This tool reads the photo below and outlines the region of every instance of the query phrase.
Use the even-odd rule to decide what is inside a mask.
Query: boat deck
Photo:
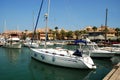
[[[120,63],[118,63],[118,64],[114,66],[112,70],[105,76],[103,80],[120,80]]]

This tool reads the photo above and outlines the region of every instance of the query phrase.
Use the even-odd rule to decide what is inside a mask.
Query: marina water
[[[120,57],[116,57],[111,60],[112,59],[93,59],[94,63],[97,65],[97,69],[93,70],[80,69],[76,69],[61,67],[51,65],[40,62],[31,58],[30,53],[30,49],[25,47],[23,47],[20,49],[12,49],[4,48],[0,47],[0,80],[102,80],[106,75],[112,68],[115,64],[117,64],[120,59]],[[74,49],[77,47],[69,45],[71,46],[64,46],[64,48],[70,49]]]

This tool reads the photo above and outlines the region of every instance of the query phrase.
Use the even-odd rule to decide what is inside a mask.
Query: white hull
[[[9,44],[11,43],[7,43],[3,45],[3,47],[10,48],[21,48],[21,44],[19,43],[15,43]]]
[[[89,51],[90,53],[91,58],[92,57],[105,58],[110,58],[114,56],[115,54],[115,52],[113,52],[102,50],[92,50],[94,51]],[[86,54],[87,54],[87,53],[86,52]],[[89,54],[88,53],[88,55],[89,55]]]
[[[54,43],[52,42],[46,42],[46,45],[54,45]],[[41,45],[45,45],[45,41],[43,41],[39,44]]]
[[[19,38],[15,37],[11,38],[10,38],[6,40],[3,46],[3,47],[10,48],[21,48],[21,46],[22,46]]]
[[[59,51],[58,50],[52,49],[32,49],[31,47],[32,53],[31,51],[31,56],[36,59],[42,62],[43,62],[54,65],[66,67],[75,68],[90,69],[96,68],[96,67],[93,62],[91,58],[88,56],[82,57],[72,56],[68,55],[70,56],[62,54],[57,54],[55,53]],[[63,51],[61,51],[61,53],[66,53]]]
[[[120,47],[120,44],[113,44],[114,47]]]
[[[91,57],[95,57],[104,58],[110,58],[114,56],[114,54],[101,53],[93,53],[92,52]]]
[[[120,54],[120,47],[103,47],[100,49],[105,50],[115,52],[115,54]]]
[[[106,53],[90,53],[91,58],[92,57],[103,58],[110,58],[114,56],[116,54]]]
[[[26,48],[27,47],[38,48],[40,46],[38,45],[40,44],[36,43],[27,42],[23,44]]]

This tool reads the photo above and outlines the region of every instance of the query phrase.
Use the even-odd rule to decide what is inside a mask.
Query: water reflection
[[[20,52],[21,54],[21,49],[13,49],[5,48],[4,51],[5,49],[5,53],[7,58],[9,62],[15,64],[19,58]]]
[[[95,70],[87,70],[75,69],[65,68],[53,66],[39,62],[33,59],[31,59],[30,52],[29,48],[24,48],[24,47],[21,49],[14,49],[0,48],[0,80],[7,80],[11,79],[18,80],[102,80],[106,74],[108,74],[110,70],[111,70],[114,65],[115,62],[115,64],[118,63],[120,60],[120,56],[116,56],[112,58],[112,62],[110,59],[101,59],[103,60],[97,59],[93,59],[94,63],[97,65],[97,69]],[[75,46],[70,46],[69,48],[71,48],[72,47],[74,50]]]
[[[100,67],[109,68],[107,67],[111,68],[112,68],[113,65],[110,59],[108,59],[102,58],[104,59],[100,58],[102,59],[93,59],[94,63],[98,66],[96,67]],[[112,67],[110,67],[110,66],[111,66]]]
[[[109,69],[101,67],[98,68],[94,71],[90,72],[85,78],[84,80],[102,80],[104,77],[109,71]]]
[[[82,80],[93,70],[86,70],[76,69],[66,68],[54,66],[43,63],[40,62],[33,59],[32,58],[29,66],[31,72],[32,78],[32,79],[37,80]]]
[[[113,56],[115,57],[111,58],[112,63],[115,65],[119,63],[120,61],[120,56]]]
[[[97,69],[93,72],[89,73],[89,74],[86,78],[85,80],[102,80],[109,72],[112,68],[113,66],[112,61],[111,63],[110,59],[93,59],[96,65],[97,65]]]

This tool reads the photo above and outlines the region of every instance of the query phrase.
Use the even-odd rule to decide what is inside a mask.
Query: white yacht
[[[95,42],[91,42],[89,39],[89,41],[85,40],[79,40],[75,42],[79,42],[80,50],[87,54],[86,51],[89,52],[91,57],[95,57],[104,58],[109,58],[114,56],[115,54],[116,53],[112,51],[102,50],[101,50]]]
[[[3,47],[10,48],[21,48],[21,44],[20,39],[16,37],[12,37],[12,38],[7,39],[3,45]]]

